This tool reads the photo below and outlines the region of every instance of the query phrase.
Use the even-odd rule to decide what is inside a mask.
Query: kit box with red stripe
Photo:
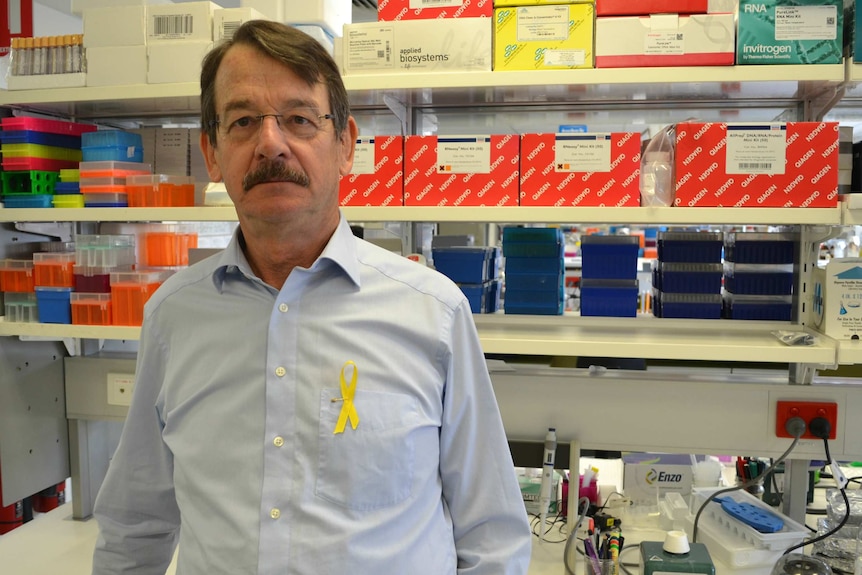
[[[646,16],[600,17],[596,19],[595,42],[595,64],[597,68],[729,65],[734,63],[736,45],[734,15],[730,14],[657,14]]]
[[[409,206],[518,206],[519,156],[519,139],[517,135],[502,135],[416,136],[406,136],[404,155],[404,205]]]
[[[839,131],[837,122],[798,122],[751,124],[735,123],[705,123],[691,122],[677,124],[675,158],[676,196],[674,206],[690,207],[835,207],[838,200]]]
[[[380,0],[378,4],[378,22],[388,21],[468,17],[486,17],[490,18],[493,14],[493,0]]]
[[[341,206],[378,206],[403,205],[403,136],[377,136],[369,138],[360,138],[356,140],[353,166],[350,174],[343,177],[340,182],[339,198]]]
[[[596,0],[595,4],[597,16],[643,15],[669,13],[686,14],[721,13],[733,13],[735,9],[735,0],[640,0],[636,2],[629,0]]]
[[[639,132],[588,133],[545,133],[523,134],[521,138],[521,157],[520,206],[640,206],[639,188],[641,140]]]

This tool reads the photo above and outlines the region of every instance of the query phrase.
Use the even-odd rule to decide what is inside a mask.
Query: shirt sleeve
[[[458,562],[458,575],[524,575],[528,571],[532,544],[529,523],[484,356],[466,299],[456,310],[453,319],[448,373],[443,404],[440,463],[444,497],[452,519]]]
[[[163,575],[170,563],[175,548],[180,519],[173,488],[173,465],[171,453],[162,440],[163,423],[157,404],[161,389],[167,352],[149,333],[146,324],[142,330],[132,401],[118,447],[112,459],[105,479],[96,499],[94,513],[100,529],[93,560],[93,575]]]

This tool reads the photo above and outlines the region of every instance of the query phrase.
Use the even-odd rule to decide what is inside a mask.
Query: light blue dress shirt
[[[134,396],[122,436],[94,508],[101,532],[94,556],[94,575],[163,574],[179,544],[177,575],[443,575],[447,574],[520,575],[527,572],[531,547],[530,531],[498,409],[468,303],[458,287],[434,271],[354,237],[343,217],[325,250],[310,268],[294,268],[280,292],[255,277],[240,247],[239,231],[224,251],[169,278],[147,304],[139,349]],[[359,425],[333,434],[343,403],[339,376],[347,360],[355,362],[358,372],[354,402]]]

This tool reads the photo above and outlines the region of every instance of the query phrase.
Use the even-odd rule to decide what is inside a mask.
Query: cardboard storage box
[[[811,321],[814,327],[826,335],[838,339],[859,339],[862,335],[862,258],[840,258],[830,260],[825,268],[814,268],[812,276],[812,300],[809,306]]]
[[[322,27],[330,36],[341,36],[344,25],[352,23],[352,4],[350,0],[281,0],[284,5],[281,21],[293,25],[313,25]]]
[[[340,180],[340,206],[374,206],[403,205],[403,148],[404,138],[400,136],[376,136],[371,138],[359,138],[356,142],[353,166],[351,173]]]
[[[142,46],[146,44],[146,11],[144,6],[112,6],[85,10],[83,17],[83,44],[85,48],[116,46]]]
[[[147,46],[141,45],[139,46],[123,46],[88,48],[86,52],[87,61],[86,86],[115,86],[120,85],[147,84]]]
[[[478,17],[491,17],[495,3],[491,0],[378,0],[378,21],[390,21],[424,19]]]
[[[738,15],[737,52],[736,63],[740,65],[753,64],[838,64],[842,62],[843,50],[843,0],[741,0]]]
[[[459,18],[455,19],[443,19],[351,24],[344,27],[344,37],[341,43],[343,72],[347,75],[353,74],[391,72],[476,71],[490,71],[492,63],[492,27],[490,18]]]
[[[213,41],[176,41],[174,42],[159,42],[147,46],[147,82],[151,84],[168,83],[199,82],[201,71],[201,64],[204,57],[212,49]]]
[[[213,17],[215,10],[220,9],[220,5],[207,1],[195,1],[176,4],[147,5],[146,10],[147,44],[151,44],[159,42],[183,40],[188,41],[213,41]]]
[[[239,8],[225,8],[215,10],[213,14],[213,40],[216,44],[232,38],[234,33],[239,26],[248,21],[256,19],[266,19],[265,15],[259,11],[251,7],[241,7]]]
[[[733,13],[736,7],[735,0],[640,0],[636,3],[629,0],[595,0],[597,16],[642,15],[671,13],[682,14],[727,13]]]
[[[517,135],[489,135],[465,136],[408,136],[405,142],[404,206],[518,206],[519,140]]]
[[[569,5],[527,6],[494,9],[494,71],[521,70],[575,69],[593,67],[594,9],[593,4],[567,4]]]
[[[688,207],[833,207],[837,205],[838,189],[839,130],[837,122],[799,122],[751,124],[690,122],[677,124],[675,160],[676,196],[674,205]]]
[[[639,180],[641,138],[638,132],[616,132],[612,133],[564,133],[522,134],[521,139],[521,161],[520,206],[636,206],[640,205]]]
[[[599,17],[596,22],[595,67],[600,68],[679,66],[734,65],[735,37],[734,14],[726,14],[700,14],[688,15],[666,14],[648,16],[618,17]]]
[[[693,470],[690,455],[685,454],[647,453],[624,453],[623,458],[623,493],[634,502],[639,503],[656,505],[659,498],[663,498],[666,493],[675,492],[687,498],[690,494],[693,482]]]

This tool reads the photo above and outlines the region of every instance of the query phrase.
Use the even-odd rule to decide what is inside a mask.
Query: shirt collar
[[[331,262],[340,267],[356,286],[360,285],[359,263],[357,258],[356,239],[342,213],[338,226],[321,254],[309,269],[313,271],[321,269],[325,262]],[[228,275],[240,274],[253,281],[260,281],[254,273],[241,247],[243,240],[241,227],[237,226],[228,245],[220,255],[213,273],[213,281],[217,290],[221,292],[224,281]]]

